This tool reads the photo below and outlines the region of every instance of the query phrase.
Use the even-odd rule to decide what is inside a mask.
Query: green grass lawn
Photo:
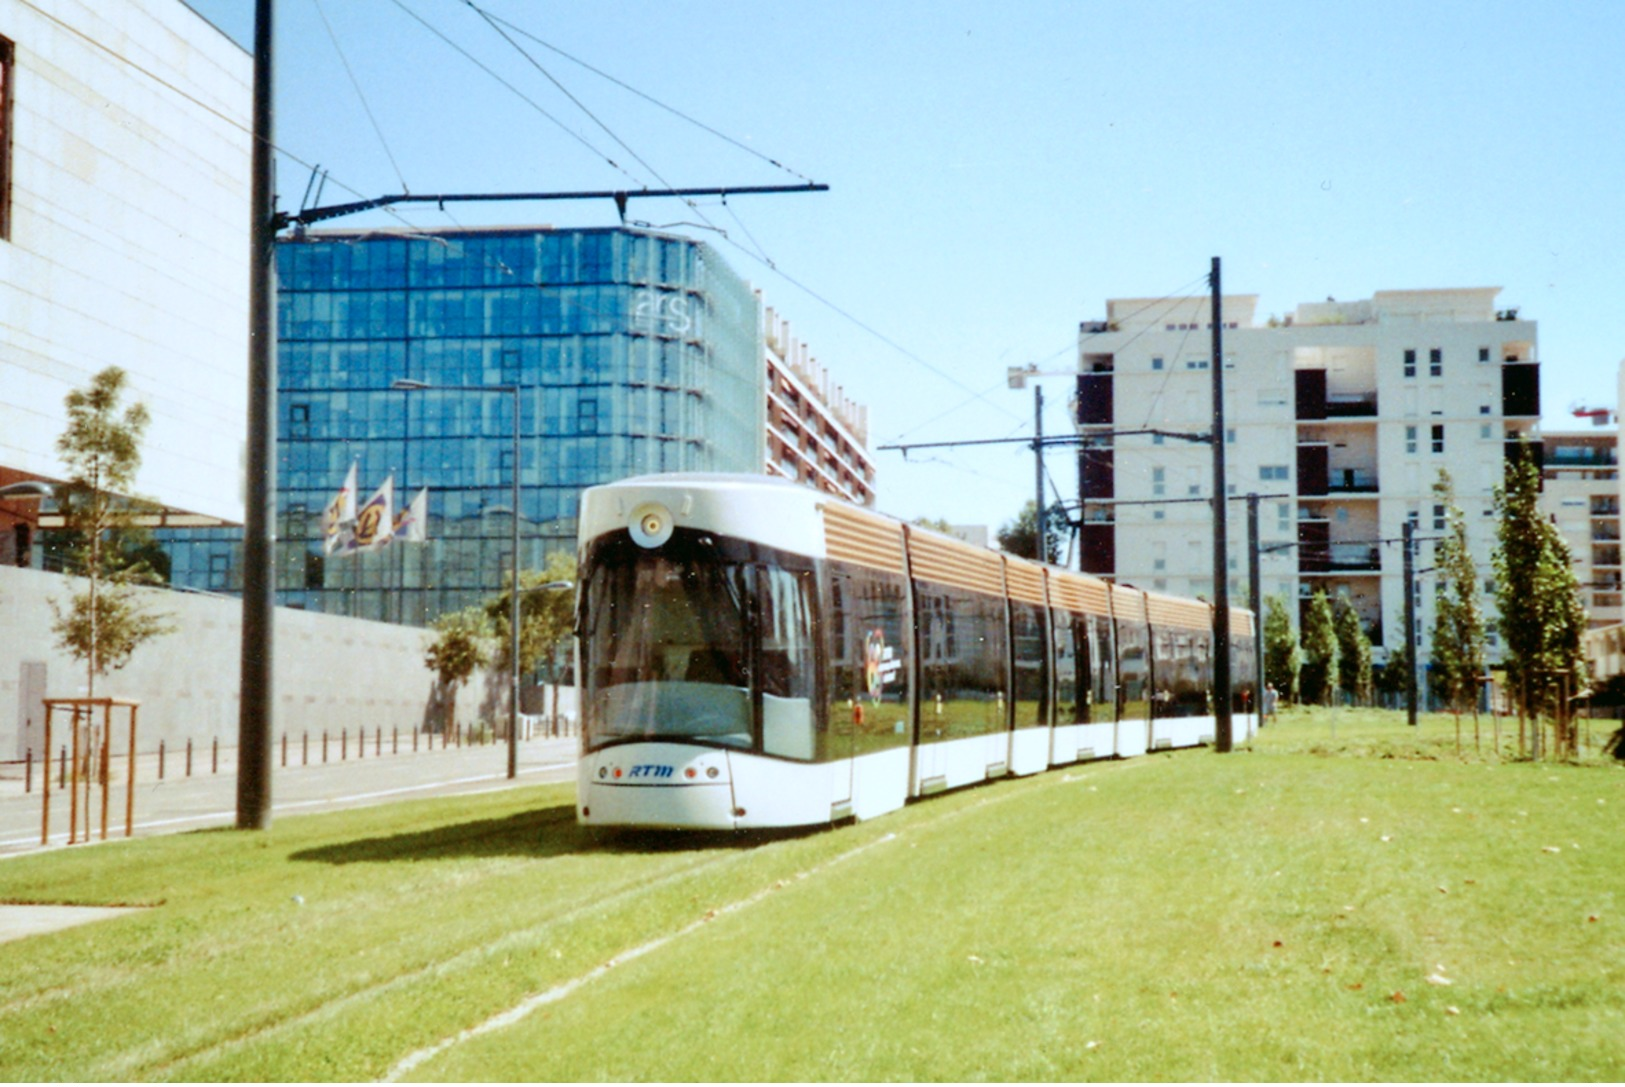
[[[592,1080],[1625,1080],[1625,771],[1599,758],[1564,766],[1495,758],[1486,742],[1458,759],[1451,718],[1318,711],[1287,714],[1244,751],[1221,757],[1205,750],[1083,766],[942,796],[878,820],[814,834],[753,838],[636,835],[594,838],[573,825],[571,788],[549,787],[280,820],[270,833],[207,832],[60,851],[0,863],[0,901],[153,904],[151,911],[0,946],[0,1077],[10,1080],[489,1079]]]

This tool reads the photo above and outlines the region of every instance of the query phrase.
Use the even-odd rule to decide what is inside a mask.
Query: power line
[[[390,148],[381,128],[328,18],[321,0],[313,0],[314,5],[346,73],[390,163],[394,169],[404,191],[409,189],[399,164]]]
[[[543,40],[520,27],[500,17],[486,12],[469,0],[462,1],[489,21],[499,22],[519,35],[528,39],[631,93],[747,153],[777,168],[808,182],[812,179],[734,138],[686,114],[596,67]]]
[[[394,5],[444,43],[510,91],[569,136],[621,174],[640,185],[644,183],[574,130],[502,76],[409,8],[400,0],[390,0]]]

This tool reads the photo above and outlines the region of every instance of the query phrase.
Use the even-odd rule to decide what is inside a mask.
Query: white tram
[[[580,512],[580,671],[583,751],[579,766],[578,821],[585,825],[731,829],[799,826],[880,815],[935,792],[1080,761],[1211,743],[1213,739],[1211,609],[1206,603],[1136,590],[985,549],[862,509],[796,484],[756,476],[676,474],[640,477],[586,490]],[[1232,611],[1233,734],[1238,743],[1257,729],[1252,613]]]

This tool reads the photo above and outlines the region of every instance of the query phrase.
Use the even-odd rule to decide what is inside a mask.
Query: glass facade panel
[[[399,378],[437,386],[520,386],[520,562],[539,569],[550,551],[573,550],[580,489],[635,474],[668,471],[761,471],[765,438],[763,373],[755,294],[707,245],[676,236],[618,228],[594,230],[489,230],[427,234],[313,234],[279,243],[277,582],[280,604],[414,624],[484,599],[503,580],[512,527],[513,405],[508,392],[392,389]],[[428,487],[428,541],[392,544],[377,551],[322,555],[321,513],[355,463],[360,503],[391,476],[397,507]],[[183,585],[205,589],[225,581],[240,590],[238,533],[164,532]]]

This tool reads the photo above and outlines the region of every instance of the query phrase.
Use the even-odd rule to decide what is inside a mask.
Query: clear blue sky
[[[628,216],[712,240],[870,413],[870,444],[1030,435],[1032,394],[1005,388],[1007,365],[1072,366],[1078,321],[1103,318],[1106,298],[1201,293],[1211,256],[1222,257],[1226,292],[1260,294],[1259,319],[1309,300],[1366,298],[1379,289],[1502,286],[1499,304],[1538,322],[1547,428],[1571,426],[1571,403],[1615,407],[1617,366],[1624,353],[1625,220],[1619,207],[1625,175],[1625,2],[1590,0],[1540,6],[1508,2],[1263,3],[851,2],[477,0],[483,9],[792,169],[789,174],[662,111],[524,37],[516,39],[626,145],[620,146],[461,0],[279,0],[278,125],[284,205],[297,205],[314,162],[333,172],[323,202],[400,191],[498,191],[827,182],[831,192],[700,202],[634,201]],[[924,464],[879,452],[880,507],[891,513],[997,525],[1032,493],[1031,452],[1015,446],[937,452]],[[609,203],[427,208],[343,223],[612,225]],[[252,0],[189,0],[240,42],[251,43]],[[564,123],[562,129],[406,13],[413,11]],[[322,21],[324,11],[384,136],[380,142]],[[1067,383],[1051,379],[1046,432],[1063,430]],[[1069,493],[1075,474],[1059,454],[1050,471]]]

